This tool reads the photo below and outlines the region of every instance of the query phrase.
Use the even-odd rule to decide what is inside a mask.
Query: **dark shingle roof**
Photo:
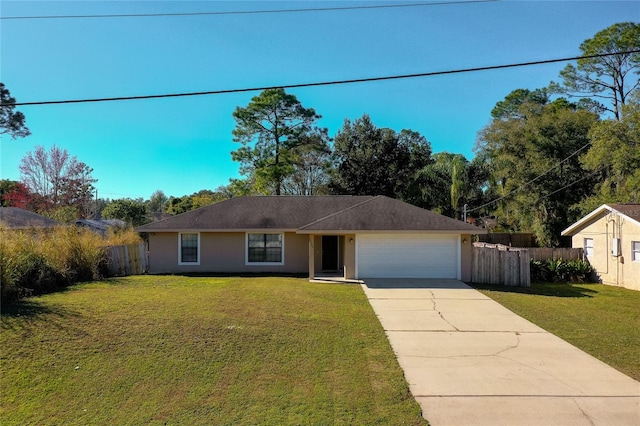
[[[337,230],[338,231],[427,231],[479,233],[486,233],[482,229],[428,210],[423,209],[386,196],[379,196],[301,227],[300,231],[304,232]]]
[[[248,196],[237,197],[181,214],[164,220],[141,226],[135,229],[141,232],[187,230],[226,230],[265,229],[294,230],[316,220],[359,203],[373,197],[365,196]]]
[[[166,232],[188,230],[215,231],[258,229],[296,230],[310,233],[324,231],[431,231],[477,233],[485,233],[482,229],[403,202],[382,196],[258,196],[235,198],[136,228],[140,232]]]
[[[619,203],[617,204],[607,204],[612,208],[621,213],[639,222],[640,222],[640,203]]]
[[[47,228],[54,227],[58,225],[57,221],[30,211],[15,207],[0,207],[0,226],[5,226],[11,229]]]

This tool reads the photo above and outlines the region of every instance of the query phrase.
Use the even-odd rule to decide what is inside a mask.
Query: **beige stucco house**
[[[331,276],[344,279],[399,277],[451,278],[469,281],[471,277],[471,235],[486,232],[482,229],[403,202],[382,196],[253,196],[235,198],[136,228],[137,232],[148,234],[150,273],[251,273],[308,274],[310,278]]]
[[[562,236],[572,236],[572,247],[582,247],[588,260],[595,269],[602,283],[640,290],[640,204],[604,204],[563,231]]]

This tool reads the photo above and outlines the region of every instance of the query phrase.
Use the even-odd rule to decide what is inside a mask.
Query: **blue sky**
[[[449,70],[576,56],[581,42],[614,23],[632,20],[640,16],[640,7],[637,1],[505,1],[404,8],[295,13],[133,18],[1,20],[0,79],[21,102],[158,94],[233,89]],[[233,109],[248,104],[256,92],[195,97],[86,104],[27,106],[17,108],[25,114],[32,136],[14,141],[4,136],[0,146],[0,178],[19,180],[19,160],[37,145],[62,147],[93,168],[100,198],[149,197],[157,188],[175,197],[227,184],[230,177],[238,177],[238,164],[231,160],[230,152],[239,146],[232,142]],[[540,88],[557,79],[563,63],[512,69],[412,79],[289,90],[307,107],[313,107],[323,117],[318,124],[335,136],[346,118],[357,119],[367,112],[377,126],[418,131],[431,142],[434,152],[450,151],[472,158],[477,132],[488,123],[492,106],[515,88]],[[377,5],[395,2],[300,1],[296,2],[82,1],[2,1],[1,16],[173,13]]]

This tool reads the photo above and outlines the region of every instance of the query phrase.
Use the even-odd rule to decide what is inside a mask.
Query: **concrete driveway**
[[[377,279],[364,281],[363,288],[388,337],[413,394],[422,407],[424,417],[434,426],[455,425],[613,425],[640,425],[640,383],[515,314],[472,288],[457,280]]]

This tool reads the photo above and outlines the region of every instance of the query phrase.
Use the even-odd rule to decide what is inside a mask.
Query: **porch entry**
[[[339,243],[339,236],[333,236],[323,235],[322,238],[322,271],[333,272],[339,270],[339,260],[340,256]]]

